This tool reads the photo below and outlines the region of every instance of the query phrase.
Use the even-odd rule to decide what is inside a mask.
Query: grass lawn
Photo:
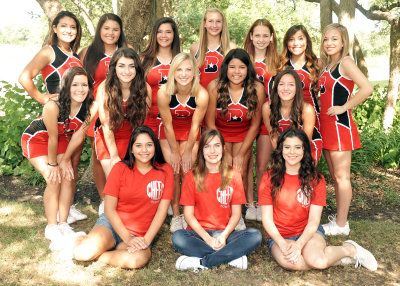
[[[249,269],[244,271],[225,265],[197,273],[190,271],[183,272],[175,270],[175,261],[181,255],[173,250],[168,224],[170,217],[166,220],[154,244],[151,260],[147,266],[138,270],[126,270],[110,267],[99,262],[82,263],[75,261],[62,261],[57,258],[57,253],[48,249],[49,241],[43,237],[46,223],[41,196],[31,196],[28,200],[25,195],[15,196],[11,199],[3,197],[10,189],[8,184],[0,184],[0,219],[0,285],[172,285],[342,285],[400,285],[400,222],[399,217],[400,201],[387,201],[384,193],[380,196],[375,194],[369,200],[367,189],[384,192],[388,181],[393,180],[391,189],[399,196],[400,175],[389,179],[375,178],[357,178],[358,185],[366,185],[366,191],[355,190],[366,195],[354,195],[352,209],[358,212],[350,215],[351,232],[349,237],[328,237],[328,244],[339,245],[346,239],[352,239],[368,249],[376,256],[379,266],[377,272],[370,272],[364,268],[356,269],[351,265],[334,267],[322,271],[316,270],[305,272],[292,272],[281,269],[268,252],[265,239],[260,248],[249,256]],[[90,231],[97,217],[97,205],[81,203],[78,208],[90,216],[87,220],[78,222],[72,225],[77,230]],[[374,201],[380,201],[397,215],[384,215],[377,211],[373,214],[368,215]],[[261,229],[261,223],[251,222],[246,225]],[[25,193],[34,192],[34,187],[24,185]],[[328,185],[328,197],[332,198],[332,186]],[[371,180],[378,181],[372,186]],[[322,219],[326,222],[326,212]]]

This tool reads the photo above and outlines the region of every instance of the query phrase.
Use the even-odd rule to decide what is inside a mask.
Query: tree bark
[[[161,17],[171,17],[172,15],[172,0],[155,0],[156,10],[155,17],[156,15],[155,19],[157,19]]]
[[[72,3],[77,6],[80,10],[80,14],[82,18],[83,18],[85,22],[89,32],[92,37],[94,37],[95,33],[95,28],[94,26],[88,10],[82,1],[76,0],[71,0]]]
[[[369,78],[369,74],[368,69],[363,53],[359,42],[356,36],[354,36],[354,56],[357,65],[363,74],[368,78]]]
[[[355,10],[355,0],[341,0],[339,5],[339,9],[338,13],[339,23],[343,25],[347,28],[349,36],[350,48],[349,46],[350,55],[354,58],[353,46],[354,44],[354,31],[353,26],[354,28]]]
[[[320,0],[320,23],[321,33],[323,32],[324,28],[328,25],[332,23],[332,5],[330,0]]]
[[[39,4],[44,12],[48,19],[48,21],[49,31],[50,31],[52,21],[60,11],[65,10],[65,9],[61,3],[57,0],[36,0]],[[43,46],[47,45],[48,41],[49,33],[50,32],[48,32],[43,42],[42,46]]]
[[[400,23],[399,18],[391,21],[390,37],[390,74],[388,90],[384,114],[383,124],[384,130],[388,131],[392,125],[395,114],[395,108],[397,100],[399,95],[400,89]]]

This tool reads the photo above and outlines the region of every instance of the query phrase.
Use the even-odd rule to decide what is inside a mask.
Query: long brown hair
[[[207,19],[207,13],[219,13],[222,18],[222,29],[220,35],[220,42],[221,54],[225,56],[229,51],[230,44],[229,33],[226,19],[223,13],[220,9],[216,8],[208,8],[205,13],[200,27],[200,34],[199,38],[200,38],[198,51],[197,56],[197,63],[200,68],[203,65],[205,60],[205,56],[208,50],[208,46],[207,31],[205,27],[205,23]]]
[[[272,153],[271,158],[272,164],[270,180],[272,185],[271,192],[274,204],[284,182],[284,176],[286,172],[286,168],[285,161],[282,154],[284,141],[288,138],[296,137],[301,140],[303,149],[303,155],[298,173],[300,181],[301,191],[305,197],[310,198],[313,196],[314,187],[318,184],[322,176],[316,167],[313,157],[312,159],[310,142],[307,136],[303,130],[294,128],[290,128],[286,130],[279,136],[276,150]]]
[[[221,177],[221,184],[220,189],[225,190],[228,186],[233,176],[232,166],[230,166],[226,158],[225,153],[225,142],[223,137],[221,133],[216,129],[208,129],[201,135],[199,143],[199,147],[195,163],[192,170],[194,179],[196,184],[196,189],[198,192],[207,191],[205,188],[205,178],[208,173],[204,156],[203,148],[215,137],[219,137],[223,150],[221,161],[219,168],[219,172]]]
[[[50,29],[49,36],[49,40],[48,44],[51,45],[58,45],[58,37],[56,33],[54,32],[53,27],[58,25],[60,20],[65,17],[69,17],[73,19],[75,21],[77,33],[75,39],[70,43],[70,47],[73,53],[77,52],[79,48],[82,34],[82,30],[81,25],[78,19],[72,12],[66,11],[60,11],[56,16],[52,22]]]
[[[292,68],[288,68],[277,75],[274,81],[273,89],[271,94],[271,98],[270,111],[271,109],[270,118],[270,123],[272,130],[271,135],[278,133],[279,123],[280,118],[281,120],[281,115],[280,111],[281,107],[281,101],[277,90],[279,83],[281,79],[284,75],[289,74],[293,76],[295,80],[296,93],[293,100],[290,114],[290,118],[293,122],[292,125],[296,128],[300,128],[302,124],[302,114],[304,101],[303,94],[302,83],[298,75]]]
[[[273,37],[267,48],[265,56],[265,62],[268,72],[271,76],[275,76],[277,73],[277,69],[279,65],[279,57],[277,47],[277,38],[275,30],[272,24],[266,19],[262,18],[255,21],[250,28],[247,34],[244,44],[244,49],[248,53],[253,63],[255,60],[255,48],[252,39],[251,41],[251,36],[253,36],[254,29],[258,26],[264,26],[268,28],[272,37]]]
[[[133,129],[138,126],[142,125],[145,119],[146,112],[149,108],[146,102],[147,94],[146,84],[144,78],[144,71],[140,62],[139,57],[133,49],[129,48],[121,48],[116,51],[111,59],[108,72],[105,83],[105,90],[107,97],[104,103],[105,108],[109,111],[111,130],[115,131],[121,126],[125,118],[129,121]],[[133,59],[135,67],[136,74],[131,83],[130,88],[130,95],[127,102],[127,110],[129,111],[126,116],[122,106],[123,102],[122,93],[119,79],[116,73],[116,66],[120,58],[123,57]]]
[[[318,87],[318,83],[320,72],[317,56],[314,53],[312,47],[312,41],[306,28],[302,25],[295,25],[290,27],[285,34],[283,42],[283,46],[282,51],[280,57],[280,63],[278,71],[285,70],[289,62],[292,57],[292,53],[288,50],[288,44],[290,39],[296,32],[301,31],[306,39],[306,48],[305,52],[306,62],[306,67],[310,74],[310,79],[312,83],[311,85],[314,92],[318,93],[319,91]]]
[[[247,67],[247,75],[243,83],[243,86],[247,95],[247,99],[246,104],[248,109],[246,115],[248,119],[254,116],[256,112],[259,105],[258,100],[256,88],[255,89],[256,75],[255,70],[249,56],[245,50],[241,49],[232,49],[227,55],[224,59],[221,68],[218,78],[217,87],[217,91],[219,95],[217,101],[217,105],[221,107],[221,116],[225,116],[228,111],[228,105],[230,101],[229,88],[229,80],[227,76],[227,72],[230,61],[234,59],[238,59],[244,63]]]

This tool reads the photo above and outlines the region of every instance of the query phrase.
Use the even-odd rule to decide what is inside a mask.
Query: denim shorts
[[[101,225],[106,227],[111,233],[113,237],[115,245],[116,246],[123,241],[116,231],[113,228],[111,224],[105,214],[103,212],[97,220],[95,224],[95,226],[97,225]],[[135,236],[133,235],[131,234],[131,236]]]
[[[316,233],[320,234],[324,239],[326,241],[325,231],[324,230],[321,224],[320,224],[317,229]],[[272,247],[275,242],[275,241],[270,238],[268,238],[267,245],[270,252]],[[302,234],[300,234],[295,236],[289,237],[284,238],[286,239],[296,241],[297,241]]]

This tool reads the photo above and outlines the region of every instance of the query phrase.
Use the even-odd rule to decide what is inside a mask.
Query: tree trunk
[[[367,66],[362,50],[359,42],[356,36],[354,36],[354,54],[357,66],[361,71],[368,79],[369,75],[369,74]]]
[[[320,3],[320,21],[321,33],[323,32],[324,28],[328,25],[332,23],[332,5],[330,0],[321,0]]]
[[[52,21],[60,11],[65,10],[65,9],[59,0],[36,0],[39,4],[44,12],[48,19],[48,23],[49,29],[50,31]],[[48,32],[43,42],[43,46],[47,45],[48,42],[49,32]]]
[[[390,38],[390,76],[387,96],[384,114],[383,125],[387,132],[392,125],[395,114],[395,108],[398,97],[400,90],[400,21],[398,17],[391,21]]]
[[[172,0],[157,0],[155,1],[156,9],[155,19],[157,19],[161,17],[171,17],[172,15]]]
[[[124,26],[125,33],[128,43],[132,45],[137,52],[140,52],[142,49],[145,35],[148,35],[152,26],[154,12],[153,1],[149,0],[124,0],[121,7],[121,16]]]
[[[341,0],[339,5],[339,9],[338,13],[339,23],[343,25],[347,28],[349,36],[350,48],[349,46],[350,55],[354,58],[355,58],[353,53],[354,35],[354,31],[353,27],[354,27],[355,12],[356,4],[355,0]]]

